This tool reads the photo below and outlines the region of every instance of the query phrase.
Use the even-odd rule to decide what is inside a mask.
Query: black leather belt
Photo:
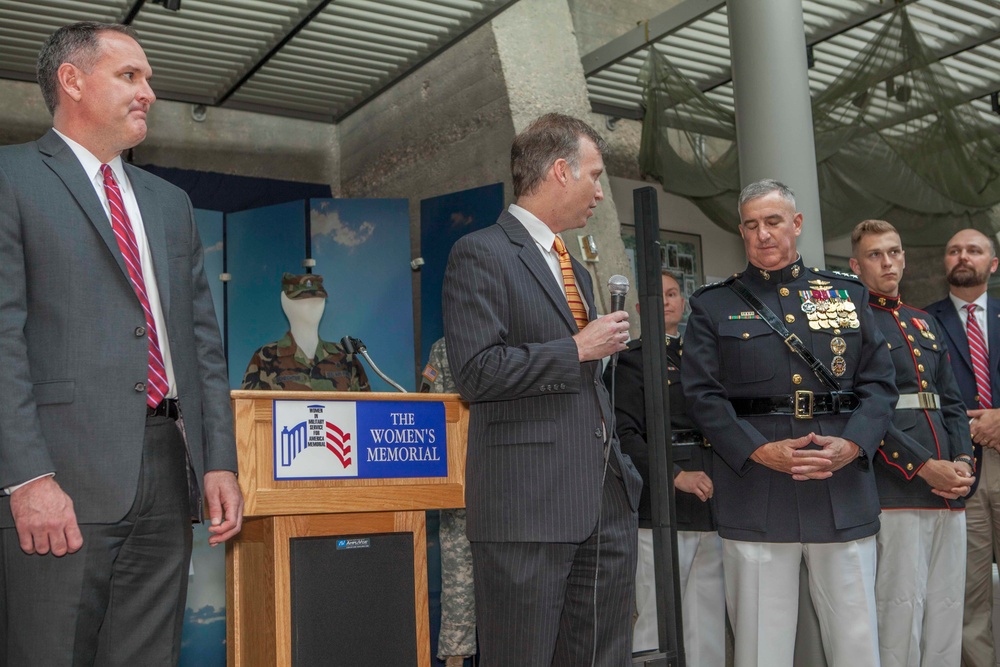
[[[155,407],[149,407],[147,404],[147,417],[167,417],[174,420],[178,420],[179,414],[178,403],[176,399],[164,399]]]
[[[817,393],[807,390],[800,390],[788,395],[748,398],[734,398],[730,400],[738,417],[773,414],[792,415],[797,419],[811,419],[814,415],[848,413],[852,412],[860,406],[860,399],[852,392]]]
[[[700,431],[692,429],[674,429],[671,434],[672,444],[675,446],[693,446],[695,445],[705,447],[709,446],[706,442]]]

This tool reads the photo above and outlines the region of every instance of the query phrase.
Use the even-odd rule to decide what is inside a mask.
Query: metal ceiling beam
[[[240,77],[234,85],[217,98],[215,105],[222,105],[245,83],[270,60],[290,41],[330,4],[331,0],[322,0],[316,7],[286,34],[259,60],[248,68]]]
[[[132,25],[136,17],[141,10],[146,1],[147,0],[136,0],[129,9],[125,16],[121,21],[122,24],[127,25]]]
[[[670,34],[725,6],[725,0],[682,0],[680,3],[615,39],[603,46],[583,56],[582,60],[585,76],[590,76],[625,58]]]

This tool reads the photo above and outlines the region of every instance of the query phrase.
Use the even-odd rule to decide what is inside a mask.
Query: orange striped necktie
[[[557,252],[567,299],[572,314],[579,329],[582,330],[589,322],[586,307],[577,287],[570,257],[563,241],[559,236],[555,236],[554,247]]]

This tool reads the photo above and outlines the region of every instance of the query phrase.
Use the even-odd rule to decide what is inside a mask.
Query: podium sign
[[[330,581],[310,581],[310,572],[324,572],[323,577],[351,578],[368,566],[368,581],[390,562],[398,570],[400,559],[412,559],[413,571],[412,590],[400,590],[396,609],[413,609],[412,623],[387,621],[379,600],[362,594],[356,599],[371,605],[348,615],[359,628],[372,625],[380,631],[386,649],[415,656],[414,667],[431,666],[427,590],[425,510],[464,507],[464,479],[469,408],[454,394],[232,391],[240,480],[245,502],[243,531],[227,544],[227,665],[304,665],[310,652],[327,650],[322,628],[302,625],[325,622],[323,614],[313,613],[313,599]],[[331,571],[341,559],[352,571],[339,574]],[[397,544],[400,536],[409,547],[379,545]],[[346,561],[332,554],[353,554]],[[401,667],[411,661],[392,658]],[[358,653],[354,659],[369,662]]]
[[[337,401],[273,400],[274,480],[356,478],[369,479],[447,477],[447,438],[444,403],[437,402],[386,401]]]

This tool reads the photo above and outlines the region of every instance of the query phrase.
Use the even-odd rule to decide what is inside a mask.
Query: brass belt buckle
[[[798,353],[798,348],[802,346],[801,340],[796,334],[792,333],[784,339],[785,344],[787,345],[792,352]]]
[[[814,393],[810,390],[796,390],[794,394],[794,417],[797,419],[812,419],[814,408]]]
[[[917,394],[919,407],[925,410],[930,410],[939,409],[938,396],[931,392],[920,392]]]

